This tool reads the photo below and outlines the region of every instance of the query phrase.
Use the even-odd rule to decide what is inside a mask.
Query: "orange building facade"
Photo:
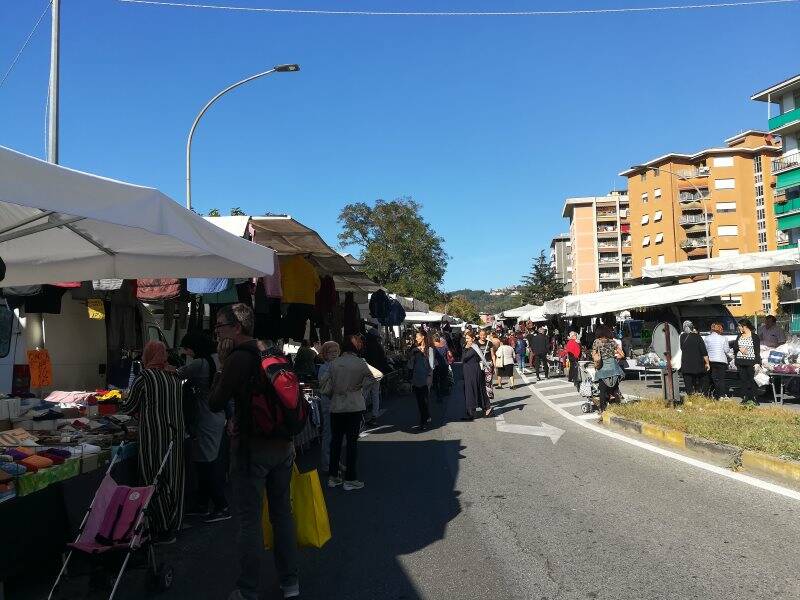
[[[725,147],[707,149],[692,155],[667,154],[619,174],[627,178],[629,192],[633,277],[640,277],[644,266],[680,262],[688,260],[771,250],[776,248],[776,222],[773,206],[773,176],[771,171],[772,159],[781,154],[781,145],[765,132],[748,131],[728,139]],[[729,298],[727,303],[733,315],[774,314],[778,307],[779,273],[753,274],[757,291]]]

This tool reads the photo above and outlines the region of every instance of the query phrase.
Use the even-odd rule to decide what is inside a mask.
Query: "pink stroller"
[[[126,553],[111,590],[109,600],[113,599],[133,553],[143,549],[147,551],[147,566],[150,571],[152,586],[162,592],[171,587],[174,573],[172,567],[157,563],[155,549],[150,536],[148,521],[148,511],[151,499],[156,492],[163,470],[172,451],[174,441],[170,443],[152,485],[141,487],[131,487],[118,485],[111,475],[111,470],[121,453],[124,443],[118,448],[83,520],[76,540],[68,545],[70,549],[47,600],[52,600],[75,550],[90,556],[107,556],[111,553]]]

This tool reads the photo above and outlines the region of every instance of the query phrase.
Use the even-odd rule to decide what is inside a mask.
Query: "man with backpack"
[[[232,442],[232,453],[234,460],[234,481],[239,519],[239,536],[240,576],[229,600],[257,600],[263,545],[261,518],[265,487],[269,506],[269,515],[274,534],[274,558],[284,598],[299,597],[297,543],[290,499],[290,484],[295,454],[289,427],[280,426],[288,413],[278,406],[281,400],[272,382],[263,367],[257,342],[252,336],[254,319],[253,310],[244,303],[222,307],[217,313],[214,332],[218,340],[218,352],[222,367],[216,375],[209,399],[209,406],[214,411],[223,411],[230,400],[234,401],[234,432]],[[287,366],[279,376],[291,383]]]

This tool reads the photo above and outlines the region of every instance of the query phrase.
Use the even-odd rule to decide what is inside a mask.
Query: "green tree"
[[[540,251],[539,256],[534,259],[529,273],[522,278],[520,290],[522,302],[540,306],[547,301],[564,296],[564,290],[563,283],[558,280],[555,270],[546,257],[544,251]]]
[[[434,306],[434,310],[438,312],[442,312],[461,319],[469,323],[478,323],[480,317],[477,307],[465,297],[461,295],[457,295],[453,296],[445,295],[444,302]]]
[[[338,236],[341,246],[356,246],[360,248],[360,260],[364,262],[364,272],[377,283],[398,294],[415,297],[430,303],[436,302],[440,296],[440,286],[445,273],[449,257],[443,248],[443,240],[422,217],[420,213],[421,205],[409,197],[391,201],[377,200],[373,206],[360,202],[346,205],[340,213],[338,220],[343,230]]]
[[[211,217],[217,217],[221,216],[220,213],[219,209],[215,208],[213,208],[209,210],[208,216]]]
[[[246,213],[239,207],[234,207],[230,209],[230,215],[233,216],[246,216]]]

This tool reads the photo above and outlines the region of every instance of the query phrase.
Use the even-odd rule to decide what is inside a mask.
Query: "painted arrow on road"
[[[496,425],[497,431],[538,436],[549,437],[554,445],[566,431],[555,427],[542,422],[541,426],[534,426],[511,424],[504,421],[497,421]]]

